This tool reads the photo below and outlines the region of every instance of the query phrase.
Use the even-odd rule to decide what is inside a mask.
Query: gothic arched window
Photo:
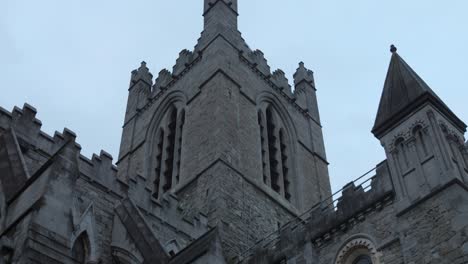
[[[402,174],[403,173],[409,168],[409,162],[408,157],[407,150],[405,146],[405,140],[402,138],[400,138],[395,141],[395,146],[396,154],[398,162],[399,165],[402,170]]]
[[[75,241],[73,246],[72,249],[72,257],[77,263],[84,264],[86,263],[89,253],[90,248],[89,244],[89,240],[87,235],[86,233],[82,233]]]
[[[171,189],[180,182],[180,171],[182,143],[182,133],[185,120],[185,111],[178,109],[175,105],[171,105],[163,117],[157,130],[153,151],[153,160],[154,186],[153,195],[156,199]]]
[[[416,140],[416,147],[418,151],[418,153],[421,157],[421,159],[423,159],[429,155],[429,150],[428,141],[422,127],[418,125],[418,126],[413,129],[413,135]]]
[[[272,105],[268,105],[264,111],[259,111],[258,116],[258,120],[260,129],[263,177],[263,182],[272,188],[273,190],[289,200],[291,199],[291,189],[290,173],[288,139],[287,135],[285,131],[285,127],[280,117]]]

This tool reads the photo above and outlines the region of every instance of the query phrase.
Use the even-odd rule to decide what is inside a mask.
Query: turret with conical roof
[[[397,52],[397,48],[393,44],[391,47],[392,56],[384,87],[375,123],[372,131],[376,137],[380,137],[389,129],[403,118],[419,108],[425,104],[430,103],[434,106],[456,125],[459,129],[464,130],[466,126],[450,109],[423,80],[400,56]]]
[[[400,207],[402,210],[431,194],[436,189],[452,181],[468,182],[467,166],[462,152],[464,148],[464,134],[466,130],[466,126],[424,81],[398,54],[396,47],[392,45],[391,50],[392,56],[374,126],[372,132],[378,138],[385,149]]]

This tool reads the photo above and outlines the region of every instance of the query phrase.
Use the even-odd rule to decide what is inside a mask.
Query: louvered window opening
[[[153,196],[158,199],[163,194],[172,189],[180,180],[180,171],[182,147],[182,132],[185,119],[185,111],[178,112],[177,108],[173,107],[168,110],[157,138],[155,162],[156,165],[154,170],[155,176]],[[181,116],[177,116],[179,112]]]
[[[263,182],[288,200],[291,200],[290,186],[291,186],[289,171],[288,151],[287,138],[281,123],[277,121],[279,120],[271,106],[266,108],[265,119],[261,110],[258,114],[258,119],[260,131],[261,150],[262,158]]]

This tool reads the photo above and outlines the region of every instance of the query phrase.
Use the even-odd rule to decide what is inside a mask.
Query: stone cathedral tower
[[[238,0],[204,0],[204,30],[193,51],[182,50],[172,70],[161,70],[155,80],[144,62],[132,72],[118,160],[103,150],[89,158],[81,155],[74,131],[66,129],[51,136],[43,132],[35,108],[27,104],[10,112],[0,107],[0,264],[302,264],[371,264],[468,263],[468,145],[463,137],[467,127],[400,56],[394,46],[373,132],[384,148],[387,158],[365,175],[347,185],[335,195],[331,193],[313,73],[301,62],[293,78],[294,90],[281,70],[271,71],[262,52],[248,47],[237,28]]]
[[[141,176],[147,183],[147,189],[151,191],[151,199],[158,200],[167,195],[176,194],[184,208],[205,213],[210,225],[222,225],[223,241],[233,253],[238,253],[263,236],[274,231],[282,224],[331,194],[313,74],[300,63],[294,78],[295,90],[294,94],[282,70],[271,71],[261,51],[249,49],[237,27],[238,6],[236,1],[216,1],[204,0],[204,30],[194,51],[182,51],[172,71],[162,70],[153,85],[152,77],[144,63],[137,71],[133,72],[118,164],[120,178],[127,181]]]

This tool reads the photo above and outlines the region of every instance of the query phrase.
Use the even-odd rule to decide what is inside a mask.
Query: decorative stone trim
[[[399,139],[403,139],[405,143],[406,142],[407,142],[414,138],[414,133],[413,133],[415,128],[420,127],[424,130],[422,131],[427,131],[428,127],[428,124],[421,120],[416,120],[416,121],[395,135],[392,140],[390,144],[390,152],[393,152],[396,148],[396,144],[395,144]]]
[[[362,237],[353,239],[343,246],[338,253],[336,259],[334,263],[337,264],[352,264],[355,259],[359,256],[364,255],[368,255],[371,259],[373,264],[385,264],[381,260],[382,253],[378,252],[373,242],[369,239]]]

